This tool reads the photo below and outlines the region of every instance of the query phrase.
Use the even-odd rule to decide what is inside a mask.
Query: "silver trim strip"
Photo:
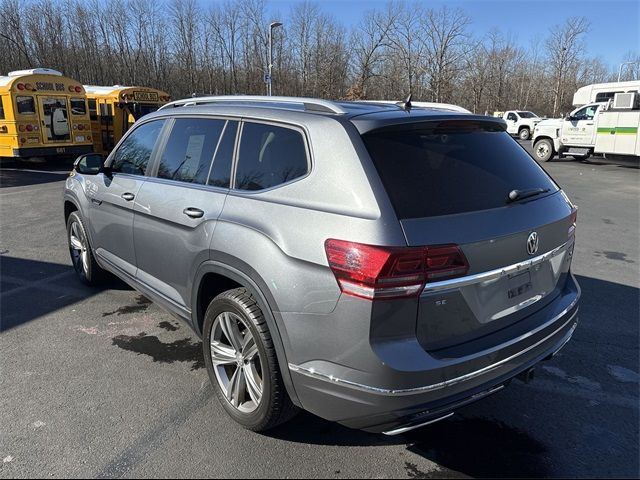
[[[398,428],[394,430],[383,432],[383,434],[389,436],[393,436],[397,435],[431,424],[444,420],[454,415],[455,411],[448,414],[438,418],[430,420],[426,422],[415,425],[404,427]]]
[[[476,274],[453,279],[436,282],[427,283],[424,288],[422,294],[426,294],[439,291],[463,287],[473,284],[492,280],[503,277],[545,262],[563,252],[568,246],[570,242],[567,242],[542,255],[514,264],[505,267]]]
[[[335,377],[318,371],[312,368],[307,368],[297,365],[289,363],[289,367],[290,371],[312,378],[340,385],[373,394],[391,396],[402,396],[420,394],[443,388],[452,386],[472,379],[492,371],[539,346],[554,336],[572,322],[577,314],[577,309],[567,321],[563,323],[560,327],[550,334],[532,345],[506,358],[495,363],[461,376],[448,380],[434,384],[414,388],[402,389],[389,389],[370,386]],[[554,318],[555,322],[575,306],[575,301],[570,306]],[[577,325],[577,322],[569,331],[563,344],[566,344],[573,334]]]

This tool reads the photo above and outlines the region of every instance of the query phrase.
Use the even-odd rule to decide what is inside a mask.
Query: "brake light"
[[[25,130],[25,126],[23,125],[19,125],[18,128],[19,132],[24,132]]]
[[[21,91],[23,91],[25,88],[24,84],[20,83],[17,84],[17,89]]]
[[[413,297],[419,295],[428,281],[439,281],[465,275],[469,267],[463,253],[457,245],[441,245],[422,247],[380,247],[333,239],[329,239],[324,243],[329,264],[343,293],[370,300]]]
[[[79,130],[84,130],[84,126],[83,124],[79,124],[78,127]]]
[[[32,132],[33,130],[33,126],[29,124],[27,125],[26,126],[26,131],[28,132]]]
[[[82,92],[82,87],[78,86],[75,87],[75,92],[78,93]]]

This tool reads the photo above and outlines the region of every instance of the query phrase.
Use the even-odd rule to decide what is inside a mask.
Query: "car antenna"
[[[412,107],[411,101],[412,97],[412,94],[410,93],[404,102],[399,102],[395,105],[397,105],[401,108],[407,112],[410,112]]]

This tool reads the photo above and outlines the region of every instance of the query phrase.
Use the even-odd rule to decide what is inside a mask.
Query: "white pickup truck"
[[[603,155],[608,158],[624,157],[637,159],[640,155],[640,140],[637,135],[640,124],[640,95],[637,91],[627,93],[615,93],[614,99],[604,102],[595,102],[577,108],[563,119],[546,120],[537,124],[534,131],[532,141],[534,154],[539,161],[549,161],[555,154],[585,159],[594,153]]]
[[[536,124],[543,120],[534,113],[529,111],[518,111],[514,110],[512,111],[507,111],[500,115],[507,124],[507,132],[512,135],[516,136],[521,140],[527,140],[530,138]]]

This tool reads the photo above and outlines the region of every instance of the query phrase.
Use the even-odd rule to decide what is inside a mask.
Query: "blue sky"
[[[544,39],[552,26],[561,23],[570,16],[585,16],[591,23],[590,33],[585,37],[586,53],[590,56],[598,56],[613,68],[617,69],[627,51],[640,51],[640,0],[455,0],[451,1],[433,0],[423,0],[418,2],[436,8],[446,4],[450,7],[459,7],[466,12],[472,20],[471,31],[477,34],[484,33],[497,26],[505,33],[510,33],[520,45],[528,47],[535,39]],[[358,23],[364,12],[373,8],[382,8],[388,0],[324,0],[319,3],[323,11],[330,13],[340,22],[346,26]],[[268,8],[273,13],[280,12],[286,14],[291,6],[305,0],[268,0]]]

